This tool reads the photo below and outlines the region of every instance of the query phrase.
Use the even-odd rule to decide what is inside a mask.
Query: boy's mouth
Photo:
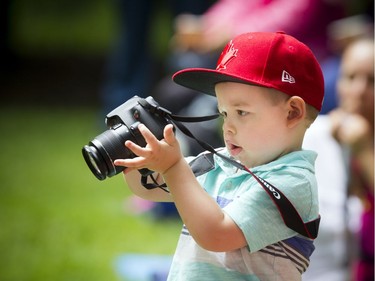
[[[236,156],[237,155],[243,150],[242,147],[236,145],[232,143],[227,141],[226,144],[228,150],[232,156]]]

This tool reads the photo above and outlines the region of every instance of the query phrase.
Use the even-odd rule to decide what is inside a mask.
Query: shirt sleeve
[[[281,215],[276,205],[263,188],[258,183],[254,183],[249,190],[226,206],[224,210],[234,221],[240,228],[244,234],[251,252],[254,252],[274,243],[281,241],[296,235],[297,233],[285,225]],[[292,203],[304,220],[309,220],[312,213],[317,213],[314,205],[314,212],[311,211],[313,207],[312,199],[311,186],[306,178],[295,178],[288,175],[277,179],[277,183],[270,181],[283,192]]]

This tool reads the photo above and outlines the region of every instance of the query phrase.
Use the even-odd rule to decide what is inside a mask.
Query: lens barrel
[[[89,145],[85,145],[82,149],[83,156],[87,164],[92,172],[99,180],[103,180],[107,177],[111,177],[123,171],[125,167],[116,166],[112,163],[116,159],[125,159],[134,157],[134,154],[124,146],[125,140],[130,140],[135,141],[133,134],[125,125],[119,123],[119,125],[106,131],[99,135],[93,140],[89,142]]]

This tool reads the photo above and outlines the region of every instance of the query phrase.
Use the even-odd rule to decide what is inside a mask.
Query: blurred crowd
[[[304,148],[316,150],[319,154],[316,169],[319,186],[320,206],[322,218],[320,232],[310,266],[302,280],[339,281],[357,281],[374,280],[374,66],[374,43],[373,39],[374,1],[314,0],[302,0],[298,1],[276,0],[165,1],[173,16],[173,32],[168,43],[169,48],[161,72],[155,73],[152,55],[153,44],[150,40],[153,10],[158,8],[156,2],[140,0],[135,1],[117,0],[118,10],[121,15],[121,27],[117,45],[109,59],[106,78],[101,97],[104,112],[108,112],[136,94],[142,97],[151,95],[164,107],[176,114],[192,116],[213,114],[216,110],[215,99],[176,85],[171,80],[171,74],[180,69],[191,67],[215,67],[218,53],[230,38],[241,33],[251,31],[283,31],[296,37],[311,48],[321,64],[325,80],[325,98],[321,115],[307,132]],[[214,146],[221,146],[222,142],[217,121],[211,121],[188,126],[195,135]],[[176,213],[173,206],[150,204],[131,198],[131,209],[150,211],[161,217]],[[181,135],[186,155],[194,155],[203,150],[192,140]]]
[[[316,174],[319,188],[320,210],[322,216],[320,233],[316,241],[316,251],[312,257],[311,267],[306,274],[306,280],[374,280],[374,123],[374,42],[372,37],[356,39],[348,44],[343,51],[336,84],[338,103],[336,107],[326,114],[320,115],[316,121],[307,132],[304,145],[305,149],[312,149],[318,152],[318,158],[316,164]]]

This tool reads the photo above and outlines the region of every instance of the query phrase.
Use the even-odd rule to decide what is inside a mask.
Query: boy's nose
[[[232,135],[236,134],[236,130],[235,127],[232,122],[231,122],[227,120],[225,120],[223,124],[223,129],[224,133],[232,134]]]

